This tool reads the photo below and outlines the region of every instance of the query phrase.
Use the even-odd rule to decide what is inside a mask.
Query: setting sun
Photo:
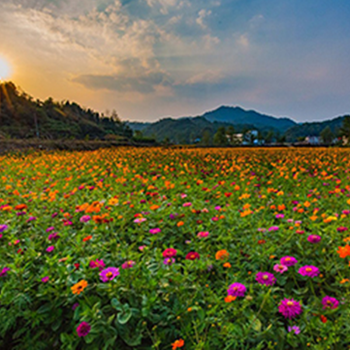
[[[11,69],[9,65],[4,59],[0,57],[0,80],[8,79],[11,73]]]

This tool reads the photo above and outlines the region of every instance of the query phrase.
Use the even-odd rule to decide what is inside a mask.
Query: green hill
[[[0,137],[5,138],[12,138],[25,139],[37,137],[43,139],[105,139],[132,138],[132,129],[124,123],[120,121],[115,112],[108,118],[90,109],[86,109],[73,102],[57,102],[50,98],[43,102],[35,99],[20,91],[11,81],[0,84]]]

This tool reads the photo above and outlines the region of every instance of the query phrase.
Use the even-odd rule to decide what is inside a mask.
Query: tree
[[[344,117],[342,126],[340,130],[340,135],[345,137],[348,140],[350,140],[350,115],[348,115],[344,116]],[[349,141],[345,142],[348,143]]]
[[[327,144],[327,145],[331,144],[334,138],[334,135],[329,126],[327,126],[321,131],[320,135],[322,139],[323,143]]]
[[[274,137],[274,133],[273,130],[272,130],[268,131],[268,132],[265,138],[266,143],[270,144],[272,141]]]
[[[205,145],[203,146],[207,146],[211,145],[211,135],[209,130],[204,130],[202,134],[201,144]]]
[[[225,127],[219,127],[217,131],[214,136],[214,144],[220,146],[224,146],[228,144],[228,139],[227,139]]]
[[[235,130],[233,126],[229,126],[227,129],[227,135],[229,139],[229,143],[232,144],[234,144]]]

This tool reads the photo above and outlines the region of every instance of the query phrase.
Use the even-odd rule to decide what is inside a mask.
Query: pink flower
[[[318,243],[321,239],[322,238],[318,235],[309,235],[307,239],[310,243]]]
[[[76,330],[79,337],[84,337],[90,333],[91,327],[89,323],[85,322],[81,322],[77,328]]]
[[[144,218],[138,218],[134,220],[134,223],[141,223],[146,221],[148,219]]]
[[[207,231],[202,231],[198,233],[197,236],[197,237],[202,238],[208,237],[209,236],[209,232]]]
[[[85,223],[91,220],[91,217],[89,215],[85,215],[80,218],[80,222],[84,222]]]
[[[276,264],[273,269],[275,269],[273,270],[282,274],[289,269],[288,268],[288,267],[284,265],[280,264]]]
[[[105,265],[102,259],[100,260],[96,259],[95,261],[90,261],[89,266],[91,268],[99,268],[100,272],[105,266]]]
[[[52,252],[54,250],[54,246],[50,246],[45,250],[48,252]]]
[[[141,251],[143,251],[146,247],[146,245],[142,245],[144,246],[140,246],[137,248]]]
[[[302,308],[300,302],[297,301],[293,299],[289,299],[285,298],[281,302],[278,308],[279,312],[286,318],[292,319],[293,318],[302,313]]]
[[[47,283],[49,281],[49,277],[47,276],[44,277],[40,280],[44,283]]]
[[[171,264],[175,263],[175,259],[173,258],[165,258],[163,261],[164,264],[167,265],[173,265]]]
[[[335,298],[329,296],[325,296],[322,300],[323,308],[326,309],[326,308],[335,309],[338,307],[339,303],[339,301]]]
[[[276,279],[274,275],[272,273],[266,272],[258,272],[256,275],[256,280],[259,284],[263,284],[269,286],[270,286],[276,283]]]
[[[199,253],[195,252],[190,252],[186,255],[185,259],[188,260],[193,260],[191,261],[195,260],[200,259],[200,257]]]
[[[161,232],[161,229],[159,228],[153,228],[148,231],[152,234],[156,234]]]
[[[128,269],[131,268],[136,264],[135,261],[130,260],[128,261],[127,261],[122,264],[122,268],[124,269]]]
[[[162,253],[164,258],[170,258],[176,256],[177,252],[177,250],[173,248],[169,248],[165,249],[163,253]]]
[[[186,202],[188,203],[184,203],[183,206],[183,207],[187,207],[192,206],[192,203],[190,202]]]
[[[244,297],[245,291],[246,293],[246,288],[243,284],[235,282],[236,283],[231,284],[228,289],[227,291],[228,295],[239,297]]]
[[[109,267],[101,271],[99,275],[101,280],[104,282],[107,282],[113,280],[114,278],[120,274],[119,269],[120,268],[113,267]]]
[[[294,257],[290,256],[284,256],[286,257],[282,257],[280,260],[281,265],[283,265],[289,267],[294,265],[298,262]]]
[[[6,267],[5,267],[1,270],[0,271],[0,277],[6,276],[8,271],[10,271],[10,268]]]
[[[319,269],[317,267],[310,265],[305,265],[307,266],[302,266],[298,271],[298,273],[304,276],[308,276],[312,278],[313,278],[319,275]]]

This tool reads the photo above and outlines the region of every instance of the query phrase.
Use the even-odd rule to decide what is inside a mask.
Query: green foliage
[[[103,139],[108,135],[114,135],[130,139],[132,136],[132,130],[124,123],[120,121],[114,110],[110,116],[106,117],[89,109],[85,109],[73,102],[55,102],[51,97],[42,103],[40,100],[35,101],[29,96],[21,91],[11,82],[0,83],[0,121],[1,125],[0,134],[7,137],[26,139],[30,138],[53,139]]]

